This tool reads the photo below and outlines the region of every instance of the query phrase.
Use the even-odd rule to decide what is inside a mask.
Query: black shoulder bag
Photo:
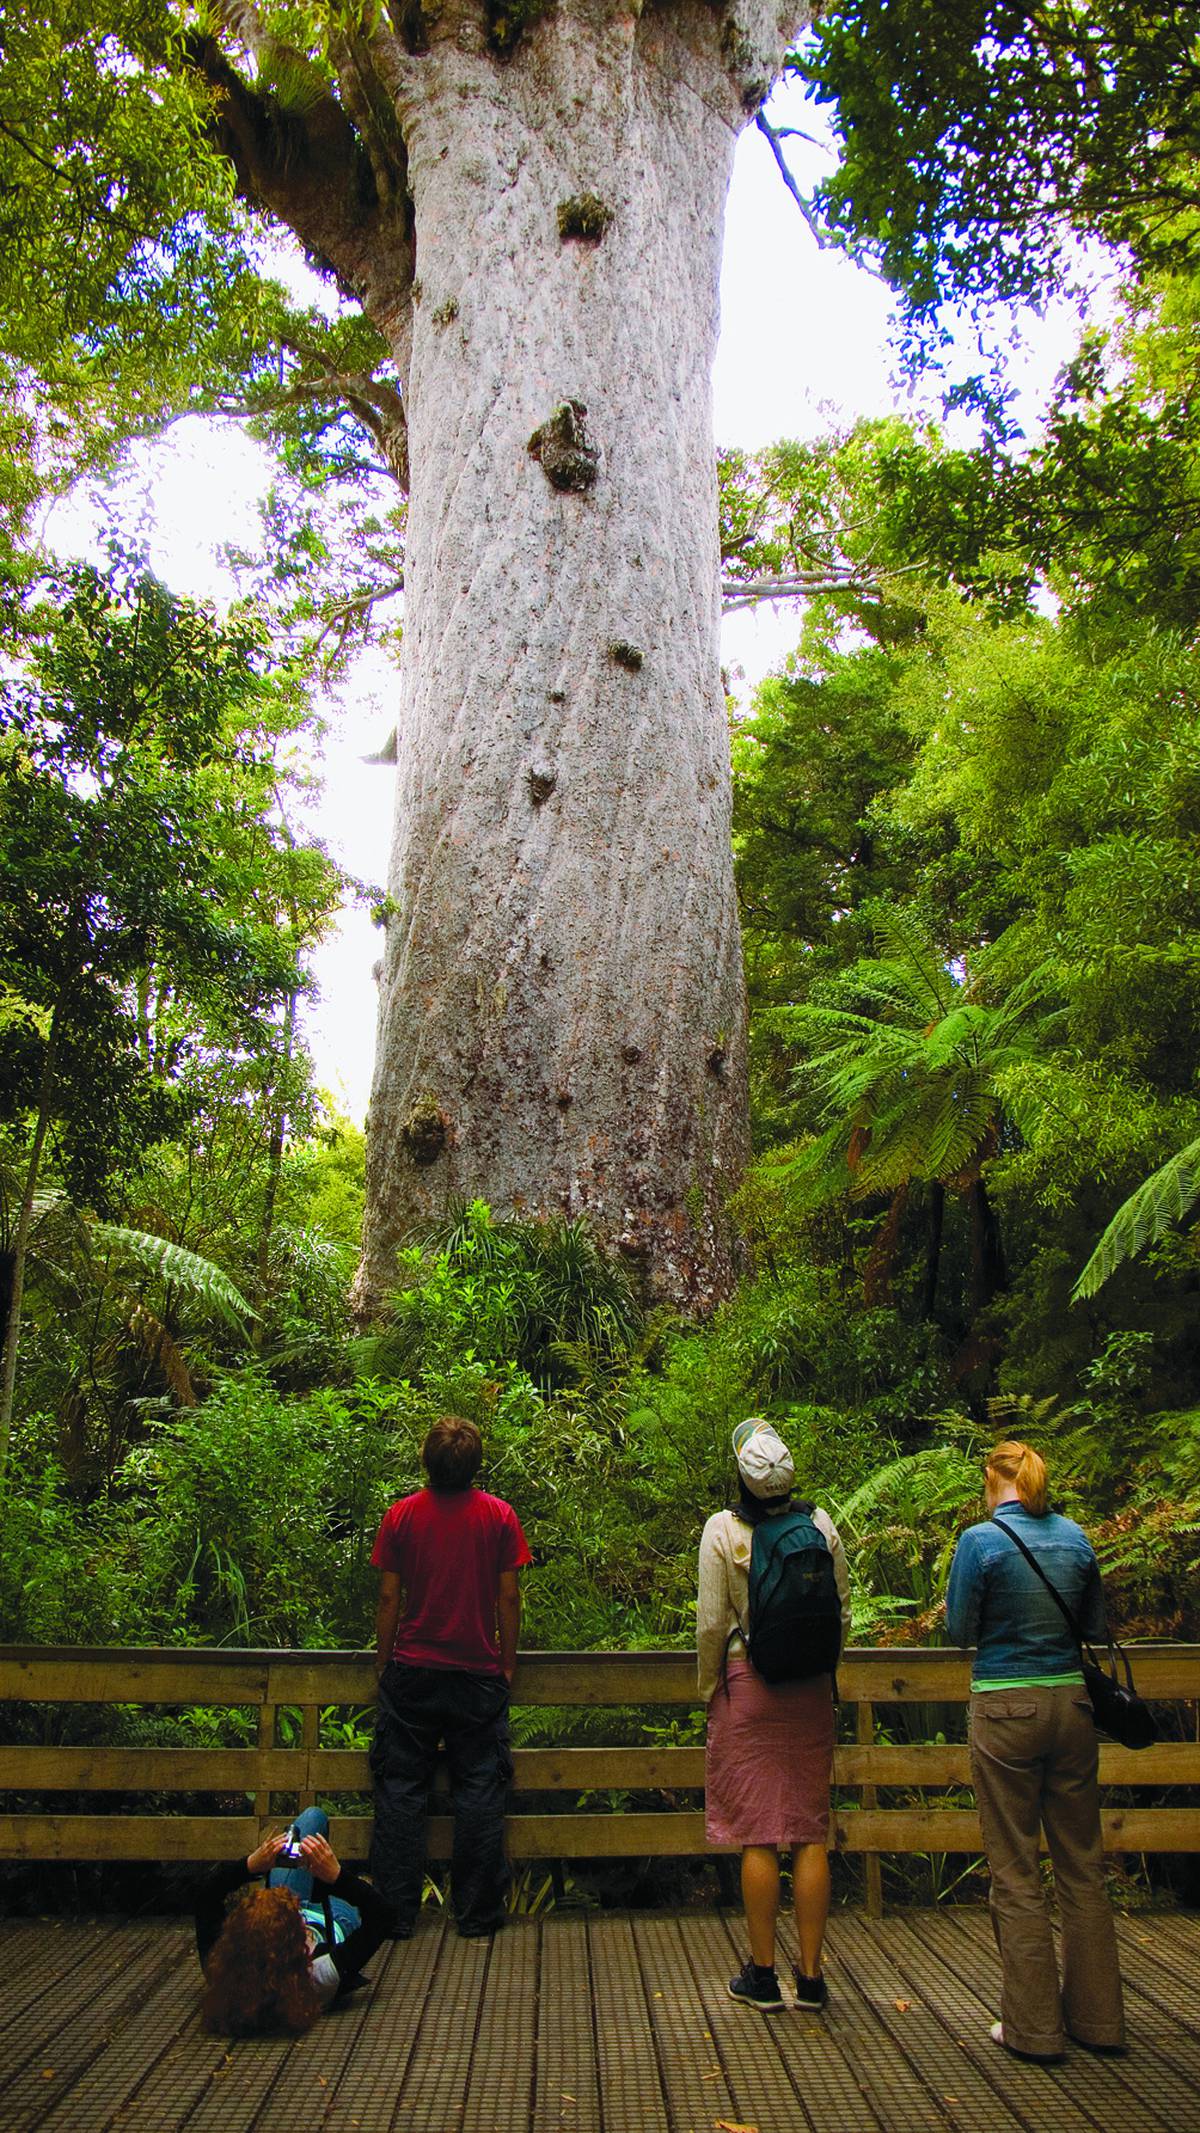
[[[1081,1668],[1097,1725],[1122,1746],[1137,1750],[1151,1745],[1158,1737],[1158,1725],[1147,1703],[1136,1693],[1128,1656],[1108,1632],[1107,1637],[1108,1668],[1099,1664],[1093,1648],[1060,1595],[1025,1542],[1002,1520],[993,1520],[1027,1560],[1057,1604],[1080,1650]],[[1125,1682],[1118,1677],[1118,1658],[1124,1667]]]

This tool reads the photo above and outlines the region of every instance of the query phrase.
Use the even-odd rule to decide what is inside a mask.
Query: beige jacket
[[[745,1643],[738,1627],[748,1621],[748,1575],[754,1529],[729,1510],[722,1510],[708,1519],[700,1543],[697,1618],[698,1685],[701,1698],[707,1703],[720,1682],[727,1640],[731,1656],[745,1654]],[[848,1640],[850,1625],[849,1579],[844,1549],[833,1523],[821,1508],[813,1511],[814,1522],[829,1544],[842,1611],[842,1649]]]

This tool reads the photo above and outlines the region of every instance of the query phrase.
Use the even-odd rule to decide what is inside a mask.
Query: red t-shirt
[[[427,1487],[394,1503],[383,1517],[371,1559],[375,1568],[396,1573],[404,1586],[405,1598],[391,1657],[401,1664],[500,1673],[497,1604],[500,1574],[533,1561],[517,1515],[508,1503],[479,1489],[440,1491]]]

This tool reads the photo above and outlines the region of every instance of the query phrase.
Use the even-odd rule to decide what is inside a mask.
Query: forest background
[[[973,7],[844,0],[795,51],[790,70],[830,112],[841,162],[802,208],[823,239],[874,265],[901,295],[896,364],[927,381],[975,333],[979,375],[946,377],[947,413],[976,420],[973,447],[895,418],[720,461],[726,579],[805,583],[796,649],[733,724],[736,853],[751,1005],[754,1160],[735,1203],[746,1268],[735,1297],[703,1325],[646,1309],[630,1269],[603,1258],[582,1228],[504,1220],[479,1202],[411,1246],[385,1320],[357,1329],[346,1304],[362,1224],[363,1136],[317,1090],[298,1017],[315,950],[345,898],[381,899],[334,864],[308,827],[323,695],[367,642],[394,642],[402,515],[371,487],[372,409],[321,398],[332,341],[341,375],[370,368],[340,318],[234,288],[198,318],[203,242],[178,170],[143,158],[136,109],[81,70],[69,101],[79,165],[43,77],[78,61],[79,26],[65,7],[5,29],[3,156],[5,615],[10,641],[0,755],[0,1321],[5,1328],[0,1619],[14,1641],[362,1647],[374,1608],[370,1545],[385,1504],[417,1483],[422,1431],[446,1408],[480,1420],[490,1486],[516,1503],[534,1548],[522,1639],[535,1647],[657,1647],[691,1640],[697,1531],[730,1488],[729,1427],[748,1411],[771,1415],[847,1541],[859,1641],[939,1639],[939,1601],[956,1534],[979,1510],[979,1455],[999,1429],[1032,1437],[1049,1457],[1056,1501],[1089,1526],[1125,1633],[1194,1636],[1200,1481],[1194,1198],[1200,1189],[1200,719],[1200,58],[1186,7]],[[34,538],[45,502],[183,409],[235,406],[279,452],[260,548],[237,559],[246,598],[221,616],[158,583],[128,532],[90,564],[57,563]],[[1014,432],[1003,338],[1015,304],[1037,304],[1071,280],[1083,243],[1106,248],[1120,292],[1058,380],[1036,444]],[[101,195],[133,203],[155,229],[87,213]],[[64,182],[82,222],[44,214],[45,188]],[[238,401],[230,377],[246,344],[259,351]]]

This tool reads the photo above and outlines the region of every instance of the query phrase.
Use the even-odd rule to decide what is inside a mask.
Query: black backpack
[[[841,1641],[842,1615],[831,1550],[813,1517],[814,1503],[799,1500],[786,1511],[755,1519],[749,1573],[749,1621],[740,1627],[751,1663],[762,1679],[772,1684],[836,1673]]]

